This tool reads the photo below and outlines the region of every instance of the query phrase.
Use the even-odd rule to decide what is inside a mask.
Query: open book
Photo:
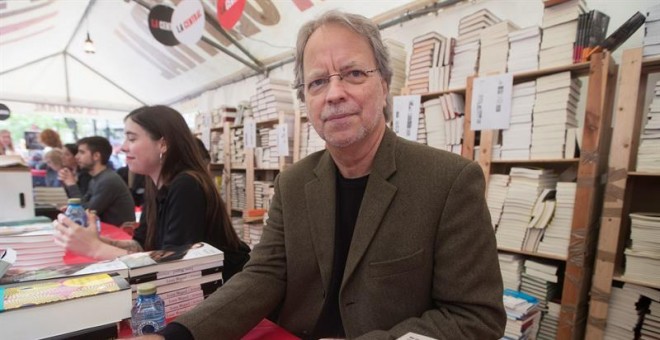
[[[216,266],[222,266],[224,258],[223,252],[212,246],[204,242],[200,242],[191,245],[187,245],[175,248],[130,254],[118,258],[127,265],[129,269],[129,276],[132,278],[137,277],[142,275],[176,270],[200,265],[212,263]]]

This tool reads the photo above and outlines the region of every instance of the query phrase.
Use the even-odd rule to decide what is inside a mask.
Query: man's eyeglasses
[[[303,86],[310,94],[315,95],[324,91],[327,87],[332,77],[337,76],[341,80],[354,85],[359,85],[365,83],[371,73],[378,71],[380,70],[377,68],[371,70],[351,69],[338,73],[332,74],[314,79],[306,83],[303,83],[295,86],[295,88],[299,88]]]

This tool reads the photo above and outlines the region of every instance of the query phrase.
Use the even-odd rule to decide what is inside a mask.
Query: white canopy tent
[[[247,1],[243,14],[237,25],[229,31],[222,30],[217,19],[216,1],[203,0],[206,22],[201,40],[192,45],[165,46],[154,38],[148,27],[149,9],[159,4],[174,8],[181,2],[194,0],[127,0],[123,1],[69,0],[65,1],[43,0],[0,2],[0,102],[7,105],[15,112],[42,112],[66,115],[83,115],[95,117],[119,115],[145,104],[171,104],[200,94],[207,90],[259,73],[265,73],[283,63],[291,61],[297,30],[302,23],[331,8],[337,8],[374,18],[381,23],[398,17],[402,13],[459,2],[455,0],[443,1],[410,1],[402,0],[380,1],[258,0]],[[97,53],[92,54],[84,53],[84,42],[88,33],[93,42]]]

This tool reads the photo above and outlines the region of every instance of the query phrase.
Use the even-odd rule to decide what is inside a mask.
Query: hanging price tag
[[[256,122],[252,119],[247,119],[244,123],[243,138],[244,136],[244,147],[247,149],[254,149],[256,146]]]
[[[287,124],[279,124],[277,127],[277,135],[278,155],[281,156],[289,156],[289,147],[288,128]]]

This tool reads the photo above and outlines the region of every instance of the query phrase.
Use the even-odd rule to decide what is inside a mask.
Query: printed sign
[[[204,10],[201,1],[197,0],[182,0],[175,8],[172,18],[172,26],[174,35],[178,41],[184,44],[191,45],[197,43],[201,38],[204,30],[205,20]]]
[[[394,132],[398,135],[406,139],[413,141],[417,141],[417,136],[419,124],[419,118],[421,103],[421,95],[411,95],[409,96],[394,96],[393,101],[393,118],[392,123]]]
[[[179,42],[172,32],[172,17],[175,9],[162,5],[156,5],[151,10],[148,17],[149,27],[150,30],[155,39],[164,45],[169,46],[175,46],[179,44]]]
[[[289,147],[288,128],[287,124],[279,124],[277,127],[277,136],[278,156],[289,156]]]
[[[243,129],[244,135],[244,147],[247,149],[254,149],[256,146],[256,123],[253,119],[249,118],[251,119],[246,119],[244,123],[244,131]]]
[[[471,123],[471,130],[479,131],[489,129],[508,129],[510,124],[513,77],[511,73],[493,76],[475,78],[473,82],[473,91],[471,107],[471,112],[472,116]]]

